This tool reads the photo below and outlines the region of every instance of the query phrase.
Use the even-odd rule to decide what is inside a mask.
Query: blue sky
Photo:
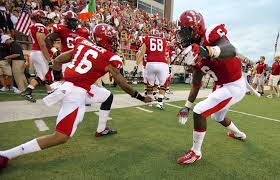
[[[240,52],[248,57],[252,60],[257,61],[261,55],[265,55],[267,64],[271,64],[273,58],[275,41],[276,39],[277,33],[280,29],[280,0],[174,0],[173,20],[177,20],[181,13],[186,10],[196,10],[202,13],[207,27],[213,24],[225,24],[228,31],[228,36],[230,40]],[[276,54],[280,55],[280,41],[278,44],[278,49]]]

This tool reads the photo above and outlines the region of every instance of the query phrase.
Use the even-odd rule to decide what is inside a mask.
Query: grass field
[[[154,112],[148,113],[135,108],[114,109],[111,113],[112,121],[108,121],[110,127],[118,128],[119,134],[109,137],[95,138],[94,133],[97,126],[98,117],[93,113],[87,113],[76,134],[67,144],[36,153],[23,156],[11,161],[10,166],[0,173],[0,180],[37,179],[57,179],[61,180],[78,179],[114,179],[118,180],[127,179],[149,179],[153,180],[162,179],[193,179],[197,180],[204,179],[238,179],[242,180],[255,179],[280,179],[280,122],[267,120],[255,117],[229,112],[230,116],[238,127],[247,134],[248,139],[244,142],[232,139],[226,136],[226,129],[208,118],[208,130],[203,147],[203,156],[201,160],[193,165],[183,166],[176,164],[176,159],[183,154],[184,150],[192,146],[192,129],[193,123],[191,118],[185,126],[179,125],[175,115],[179,108],[168,106],[163,112],[153,108],[144,107]],[[38,132],[33,120],[0,124],[0,150],[10,148],[38,136],[50,133],[52,131]],[[233,107],[233,110],[254,114],[276,119],[280,119],[280,113],[279,109],[280,99],[255,98],[254,96],[247,96],[242,102]],[[54,117],[43,119],[49,127],[54,127]],[[185,102],[173,102],[174,105],[182,106]]]
[[[10,92],[0,92],[0,102],[5,101],[12,101],[23,100],[23,97],[22,97],[17,94]],[[41,99],[47,95],[46,91],[45,91],[43,86],[39,86],[34,90],[33,94],[32,94],[35,99]],[[190,85],[186,84],[171,84],[170,87],[173,90],[186,90],[190,89]],[[125,92],[120,88],[117,86],[118,87],[113,87],[108,85],[104,86],[104,87],[111,91],[114,94],[120,94]],[[140,92],[143,92],[143,84],[132,84],[131,86]]]

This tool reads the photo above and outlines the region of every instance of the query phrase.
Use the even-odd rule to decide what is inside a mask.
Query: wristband
[[[139,92],[135,91],[134,95],[132,95],[132,97],[137,99],[141,101],[144,101],[145,97],[140,94]]]
[[[218,58],[221,53],[221,50],[219,46],[207,46],[208,52],[209,52],[209,56],[214,58]]]
[[[52,47],[51,50],[54,54],[58,51],[55,47]]]
[[[188,100],[187,99],[185,106],[185,107],[190,108],[191,108],[193,103]]]

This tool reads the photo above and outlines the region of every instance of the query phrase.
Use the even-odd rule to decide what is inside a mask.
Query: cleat
[[[233,132],[234,131],[229,131],[227,134],[228,136],[233,138],[236,139],[241,140],[245,140],[246,138],[246,134],[242,132],[240,133],[242,134],[238,134],[238,135]]]
[[[31,103],[36,103],[36,98],[35,100],[31,94],[23,94],[22,96],[28,101],[33,102]]]
[[[106,127],[105,130],[99,133],[97,131],[95,134],[96,137],[99,137],[108,135],[112,135],[117,133],[117,130],[116,130]]]
[[[8,164],[9,159],[6,157],[0,155],[0,170],[5,168],[9,165]]]
[[[164,109],[163,105],[159,104],[157,104],[156,107],[161,110],[163,110]]]
[[[273,98],[273,96],[271,95],[269,95],[265,97],[269,98]]]
[[[191,164],[201,159],[202,156],[200,155],[194,154],[196,153],[192,150],[189,150],[185,152],[185,155],[177,159],[177,163],[182,165],[187,164]]]

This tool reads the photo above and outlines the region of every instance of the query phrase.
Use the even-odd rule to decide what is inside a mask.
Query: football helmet
[[[48,20],[47,15],[45,11],[39,10],[37,10],[33,12],[31,16],[31,20],[35,22],[36,23],[40,23],[44,25],[47,25],[49,21],[49,18]]]
[[[97,45],[98,45],[110,51],[115,52],[117,51],[118,45],[118,36],[117,32],[112,26],[107,24],[102,23],[97,25],[96,25],[93,31],[94,40],[96,41]]]
[[[63,14],[64,16],[64,21],[67,27],[72,30],[76,30],[78,28],[79,22],[77,16],[77,14],[71,11],[68,11]]]
[[[176,39],[177,41],[183,48],[188,46],[193,43],[195,43],[199,44],[205,32],[206,31],[203,17],[200,13],[193,10],[187,10],[181,14],[178,21],[178,25],[180,28],[181,29],[176,32]]]

